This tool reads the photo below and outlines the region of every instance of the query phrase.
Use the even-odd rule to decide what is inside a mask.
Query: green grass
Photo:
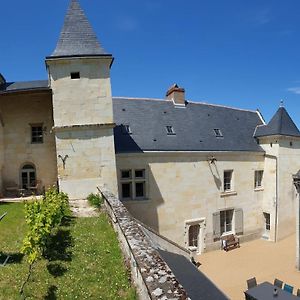
[[[44,258],[39,261],[34,265],[33,274],[25,289],[26,299],[103,299],[107,300],[114,299],[130,300],[137,299],[135,289],[131,287],[130,276],[125,267],[115,232],[112,228],[105,214],[101,214],[98,218],[75,218],[69,217],[65,219],[64,223],[53,237]],[[0,204],[0,216],[3,212],[8,211],[7,215],[0,223],[0,263],[4,258],[4,254],[9,254],[13,257],[4,268],[0,267],[0,299],[20,299],[19,290],[21,285],[27,274],[28,265],[25,259],[20,253],[21,244],[25,234],[26,228],[22,203]]]

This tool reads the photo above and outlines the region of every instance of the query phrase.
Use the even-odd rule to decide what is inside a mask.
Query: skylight
[[[219,128],[215,128],[214,131],[216,137],[223,137],[223,135],[220,129]]]
[[[174,130],[173,126],[166,126],[166,130],[168,135],[175,135],[176,134]]]
[[[130,126],[131,125],[125,124],[122,126],[122,130],[123,134],[132,134],[132,132]]]

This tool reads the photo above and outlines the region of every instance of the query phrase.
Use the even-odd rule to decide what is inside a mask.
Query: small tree
[[[68,196],[64,193],[59,193],[56,188],[51,188],[46,193],[42,200],[33,199],[33,201],[25,202],[25,220],[27,225],[27,233],[22,245],[21,251],[26,256],[29,267],[27,278],[23,283],[20,290],[20,294],[23,296],[25,284],[29,281],[32,271],[34,263],[39,259],[40,259],[46,249],[50,237],[53,230],[61,224],[62,219],[66,214],[68,206]]]

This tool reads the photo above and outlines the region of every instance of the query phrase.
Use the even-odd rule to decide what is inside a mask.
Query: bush
[[[94,194],[92,193],[88,195],[87,199],[90,204],[91,205],[95,207],[100,208],[103,203],[103,199],[102,198],[99,194]]]

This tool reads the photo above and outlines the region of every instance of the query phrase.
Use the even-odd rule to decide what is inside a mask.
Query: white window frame
[[[270,213],[264,212],[263,211],[264,219],[264,229],[266,232],[270,232],[271,228],[271,217]],[[268,219],[269,223],[267,221]]]
[[[146,169],[144,168],[138,168],[134,169],[121,169],[120,172],[120,181],[121,199],[125,201],[132,200],[143,200],[147,198],[146,194],[147,190],[146,184],[147,180],[146,175]],[[130,184],[130,196],[128,197],[123,197],[122,188],[123,183],[124,184]],[[137,196],[137,191],[136,184],[143,184],[143,195],[141,196]],[[122,176],[123,172],[129,172],[130,176],[125,178],[123,177]],[[142,176],[136,176],[138,171],[142,171]]]
[[[213,129],[216,137],[223,137],[222,131],[218,128],[215,128]]]
[[[225,210],[221,210],[220,213],[220,232],[221,236],[227,235],[235,232],[235,213],[234,209],[227,209]],[[231,215],[231,220],[230,225],[231,229],[229,230],[227,230],[229,225],[229,222],[227,225],[226,218],[227,217],[226,215],[230,213]],[[222,227],[222,214],[225,214],[224,219],[224,223]],[[224,230],[221,229],[224,228]]]
[[[167,125],[166,127],[167,135],[176,135],[175,131],[172,125]]]
[[[226,192],[230,192],[234,190],[233,187],[233,172],[234,174],[233,170],[224,170],[223,173],[223,191]],[[229,178],[228,176],[225,176],[225,173],[230,173],[230,181],[229,182],[225,182],[226,179]],[[228,186],[229,184],[229,188]]]
[[[255,189],[259,189],[263,187],[263,181],[264,171],[262,170],[255,170],[254,175],[254,187]]]

